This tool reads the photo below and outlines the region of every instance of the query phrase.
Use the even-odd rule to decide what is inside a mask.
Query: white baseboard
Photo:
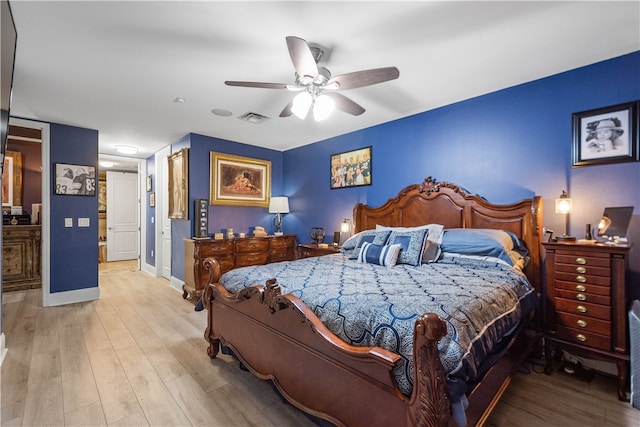
[[[47,297],[47,301],[42,304],[45,306],[56,306],[89,301],[100,299],[100,291],[98,286],[93,287],[69,291],[50,293]]]
[[[141,271],[142,271],[151,275],[155,277],[157,275],[157,271],[156,267],[147,263],[141,263]]]
[[[182,286],[184,285],[184,281],[181,280],[173,276],[171,276],[170,282],[170,286],[181,293],[183,292]]]
[[[8,350],[5,346],[5,337],[4,333],[0,333],[0,366],[1,366],[4,359],[8,351]]]

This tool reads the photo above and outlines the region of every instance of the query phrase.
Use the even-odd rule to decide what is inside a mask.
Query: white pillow
[[[439,224],[429,224],[413,227],[391,227],[380,225],[376,225],[376,230],[385,230],[408,231],[427,229],[429,230],[422,258],[422,263],[428,263],[437,261],[441,254],[440,245],[442,241],[444,230],[444,226]]]

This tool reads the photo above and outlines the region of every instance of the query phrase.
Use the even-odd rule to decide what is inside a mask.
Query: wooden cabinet
[[[206,238],[198,238],[184,239],[185,245],[185,278],[183,288],[183,297],[195,301],[201,296],[208,279],[209,273],[205,268],[203,262],[208,257],[214,257],[220,265],[223,273],[235,268],[254,265],[261,265],[274,262],[292,260],[296,259],[296,235],[284,235],[282,236],[252,237],[217,240]]]
[[[629,342],[627,331],[627,314],[629,303],[626,293],[625,273],[627,268],[630,246],[622,245],[588,244],[551,242],[543,244],[545,251],[545,265],[546,281],[543,289],[544,301],[544,313],[546,372],[551,373],[552,352],[553,348],[563,348],[570,352],[582,357],[615,363],[618,371],[618,398],[625,401],[628,387]]]
[[[41,225],[9,225],[2,228],[3,233],[2,252],[2,291],[11,291],[38,288],[42,286],[41,275]]]
[[[340,252],[340,249],[331,245],[327,247],[319,247],[318,244],[298,244],[299,256],[300,258],[304,258],[320,256],[332,254]]]

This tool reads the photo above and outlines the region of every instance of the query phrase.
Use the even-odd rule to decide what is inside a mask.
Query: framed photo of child
[[[638,102],[631,102],[573,114],[573,167],[577,167],[589,165],[597,165],[635,161],[639,161],[638,138]]]

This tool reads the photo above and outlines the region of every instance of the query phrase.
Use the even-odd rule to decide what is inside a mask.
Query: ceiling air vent
[[[260,114],[251,112],[248,112],[238,117],[239,119],[255,124],[260,124],[270,119],[271,118]]]

